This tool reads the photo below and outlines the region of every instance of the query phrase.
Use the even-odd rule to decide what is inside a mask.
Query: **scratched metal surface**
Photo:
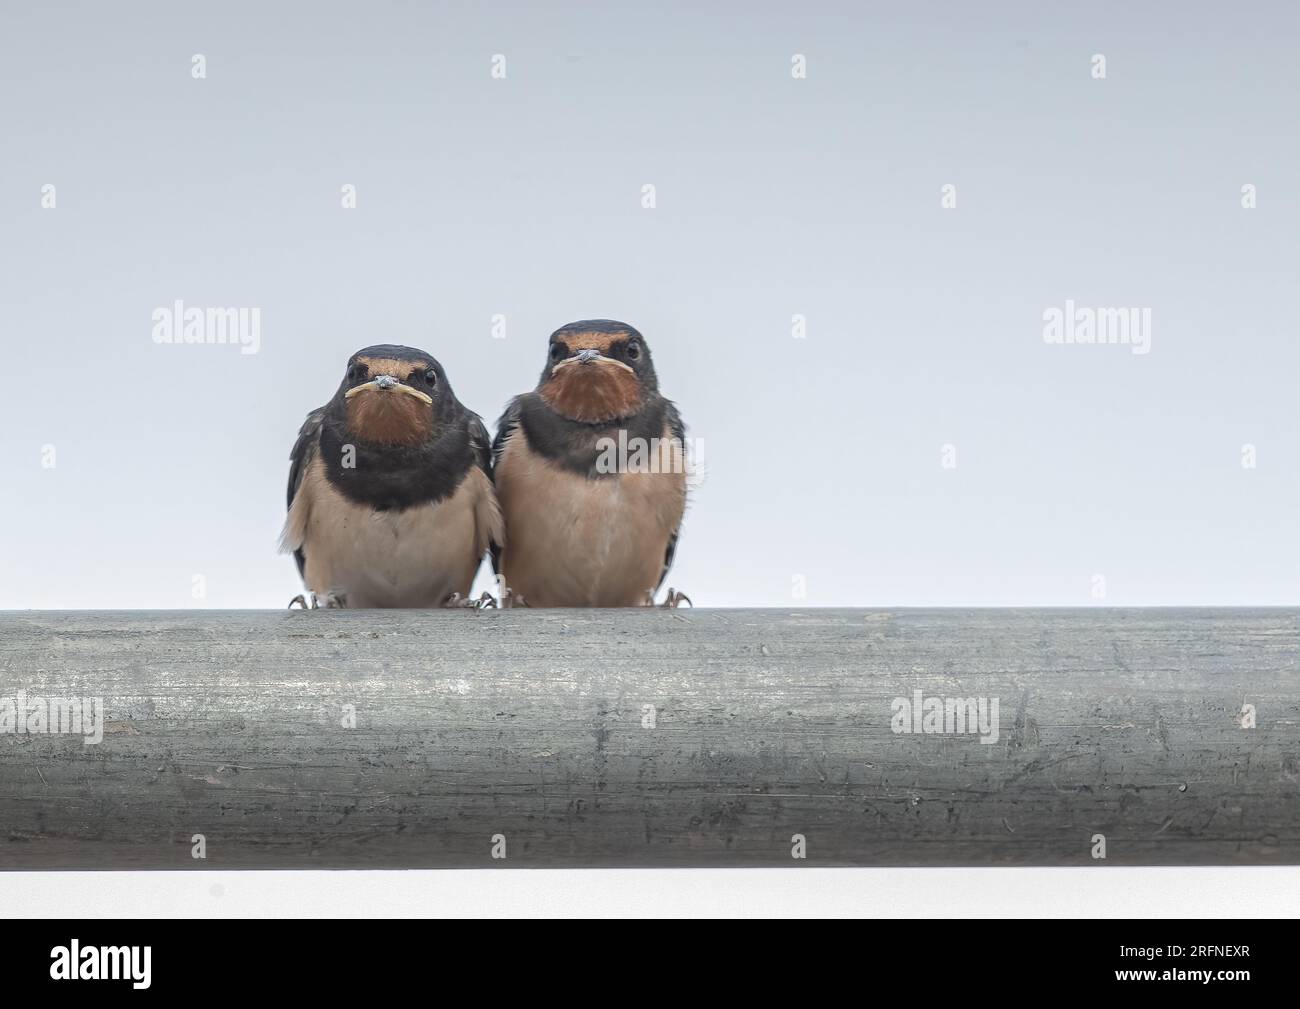
[[[98,746],[67,735],[0,733],[0,869],[912,865],[1300,864],[1300,610],[1094,610],[683,610],[447,612],[0,612],[0,697],[102,696],[107,730]],[[894,734],[891,703],[918,690],[926,696],[999,698],[999,739],[989,745],[970,735]],[[1255,706],[1256,728],[1240,727],[1243,703]],[[205,835],[206,860],[192,858],[193,835]],[[804,836],[806,860],[792,859],[793,835]],[[1093,859],[1097,833],[1106,836],[1106,860]],[[356,727],[343,728],[344,705],[355,705]],[[493,859],[494,835],[504,835],[505,859]]]

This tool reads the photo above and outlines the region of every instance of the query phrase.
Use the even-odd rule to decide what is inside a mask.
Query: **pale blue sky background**
[[[1300,13],[1292,3],[1075,3],[506,4],[8,3],[0,11],[0,607],[280,607],[300,588],[292,560],[276,554],[289,449],[304,414],[332,394],[349,353],[372,342],[409,342],[439,356],[460,398],[493,424],[507,398],[535,383],[550,330],[579,317],[616,316],[642,329],[653,348],[663,387],[706,447],[709,475],[692,500],[671,582],[703,605],[1092,605],[1092,575],[1104,574],[1113,605],[1300,603],[1300,405],[1296,400],[1300,147]],[[261,308],[262,351],[153,344],[150,312],[174,301]],[[1044,345],[1042,311],[1069,298],[1082,305],[1150,307],[1153,351]],[[808,79],[790,78],[791,54],[807,54]],[[342,184],[357,186],[357,210],[339,208]],[[940,209],[940,188],[957,185],[958,208]],[[488,75],[494,53],[507,56],[507,80]],[[1107,79],[1091,78],[1091,54],[1106,54]],[[191,54],[207,56],[207,79],[191,78]],[[791,315],[807,316],[807,339],[791,339]],[[1257,446],[1258,468],[1241,468],[1242,443]],[[641,208],[642,184],[657,186],[657,209]],[[1258,187],[1258,209],[1240,207],[1245,183]],[[45,183],[57,186],[57,210],[40,208]],[[942,445],[957,446],[957,469],[940,467]],[[507,316],[507,339],[491,338],[492,315]],[[207,599],[191,599],[193,575],[206,578]],[[57,448],[57,468],[41,468],[45,444]]]

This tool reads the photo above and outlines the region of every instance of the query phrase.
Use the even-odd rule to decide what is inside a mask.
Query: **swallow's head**
[[[336,400],[345,412],[347,430],[361,441],[379,444],[418,445],[430,439],[455,400],[440,364],[428,353],[404,346],[378,345],[358,351],[350,359]]]
[[[648,346],[643,336],[630,325],[612,320],[590,320],[567,324],[550,336],[547,361],[538,386],[539,395],[551,409],[572,420],[588,423],[606,423],[635,415],[657,391],[657,381]]]

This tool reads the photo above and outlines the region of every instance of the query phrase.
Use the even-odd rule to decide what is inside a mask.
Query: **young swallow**
[[[280,539],[281,551],[294,553],[301,576],[313,596],[312,607],[432,607],[466,604],[473,579],[490,542],[503,543],[503,523],[491,479],[488,435],[480,418],[457,401],[441,365],[432,355],[409,347],[382,345],[360,350],[349,359],[343,380],[330,402],[309,414],[293,447],[288,485],[288,516]]]
[[[573,322],[551,334],[546,363],[536,389],[512,399],[500,421],[493,445],[494,476],[506,526],[506,545],[492,551],[504,604],[543,607],[614,607],[652,605],[672,562],[686,503],[683,424],[675,406],[661,395],[646,339],[630,325],[610,320]],[[666,607],[690,600],[669,588]]]

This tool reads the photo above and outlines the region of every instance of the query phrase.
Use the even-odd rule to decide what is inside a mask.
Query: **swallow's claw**
[[[463,597],[459,592],[454,592],[443,604],[443,608],[456,608],[477,609],[496,608],[496,600],[489,594],[485,592],[477,599]]]
[[[668,608],[672,609],[679,608],[683,602],[693,609],[693,602],[688,596],[670,587],[665,598],[665,601],[661,604],[662,608]]]
[[[500,590],[500,607],[504,609],[520,607],[521,608],[530,608],[523,595],[514,592],[507,586],[502,586]]]
[[[289,601],[288,608],[293,609],[297,603],[298,607],[305,610],[309,608],[307,600],[303,594],[298,594]]]

